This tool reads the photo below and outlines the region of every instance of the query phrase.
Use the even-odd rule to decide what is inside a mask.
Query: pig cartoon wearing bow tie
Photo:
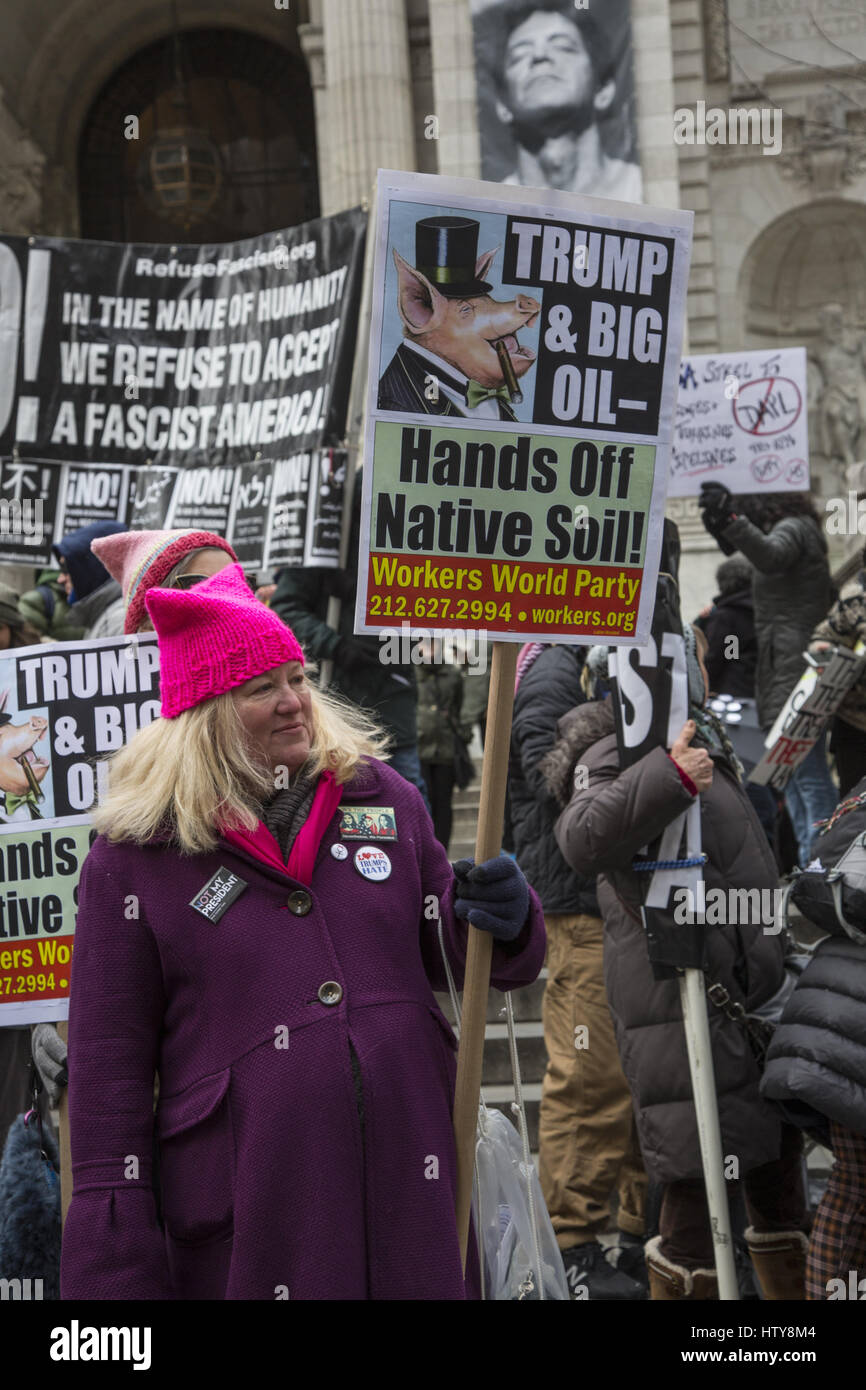
[[[518,381],[534,365],[536,353],[518,341],[517,332],[532,325],[541,309],[538,300],[521,292],[512,301],[497,301],[490,296],[491,285],[485,281],[498,248],[476,256],[480,224],[470,218],[442,216],[423,219],[416,224],[416,267],[411,266],[395,249],[393,253],[398,277],[398,305],[405,337],[380,380],[378,406],[382,410],[516,421],[512,404],[523,400]]]

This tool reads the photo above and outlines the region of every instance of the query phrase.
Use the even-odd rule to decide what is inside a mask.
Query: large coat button
[[[321,1002],[328,1006],[335,1006],[341,1002],[343,995],[343,991],[342,987],[338,982],[332,981],[326,981],[320,987],[318,991],[318,997]]]
[[[290,894],[287,905],[289,909],[294,915],[301,916],[305,915],[311,910],[312,904],[312,899],[310,894],[303,890],[296,890]]]

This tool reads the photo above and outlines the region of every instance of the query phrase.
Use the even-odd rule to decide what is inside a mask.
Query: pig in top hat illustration
[[[517,332],[533,324],[541,308],[538,300],[521,292],[511,301],[493,300],[486,278],[498,249],[476,255],[480,225],[475,219],[455,216],[437,216],[417,221],[415,268],[393,249],[398,279],[398,306],[405,338],[380,379],[378,405],[381,410],[516,421],[512,404],[523,400],[518,381],[533,366],[536,353],[518,341]]]

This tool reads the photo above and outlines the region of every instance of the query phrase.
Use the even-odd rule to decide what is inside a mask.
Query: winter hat
[[[84,599],[108,581],[110,576],[99,558],[91,549],[91,542],[95,539],[127,531],[126,525],[116,522],[103,521],[90,524],[64,536],[52,549],[57,558],[64,561],[72,582],[72,592],[68,595],[70,604]]]
[[[238,557],[228,542],[217,534],[195,530],[166,530],[162,531],[132,531],[95,540],[90,547],[108,571],[121,584],[125,607],[124,632],[136,633],[145,617],[145,594],[148,589],[162,585],[173,568],[193,551],[203,548],[218,548],[224,550],[236,563]]]
[[[24,622],[24,618],[18,607],[19,596],[11,586],[0,582],[0,624],[4,624],[12,628],[20,628]]]
[[[158,637],[160,661],[161,715],[169,719],[189,708],[224,693],[265,672],[292,660],[304,664],[303,652],[292,631],[251,592],[239,563],[235,563],[188,590],[150,588],[145,595],[145,604]]]
[[[754,571],[749,561],[742,554],[737,554],[720,564],[716,572],[716,583],[721,596],[729,595],[750,587]]]
[[[593,645],[587,652],[580,677],[581,687],[588,700],[601,699],[607,695],[609,687],[609,654],[612,649],[605,645]]]
[[[514,691],[515,696],[524,676],[532,666],[545,648],[553,644],[547,643],[534,642],[523,645],[517,657]]]

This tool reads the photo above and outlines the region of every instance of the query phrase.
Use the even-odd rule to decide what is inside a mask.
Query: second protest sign
[[[693,215],[523,189],[504,198],[498,185],[380,172],[358,602],[357,629],[370,634],[401,620],[434,628],[479,629],[504,640],[643,642],[650,628],[669,466]]]

